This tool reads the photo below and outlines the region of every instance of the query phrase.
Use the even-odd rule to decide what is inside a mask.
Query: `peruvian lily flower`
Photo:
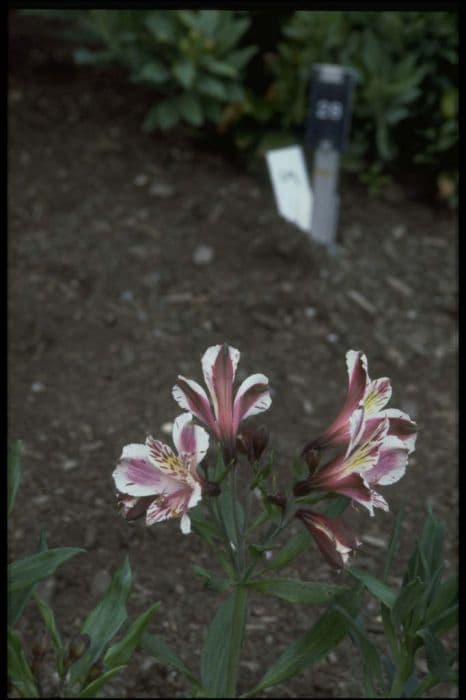
[[[313,489],[343,494],[366,507],[373,517],[373,509],[378,507],[388,512],[389,506],[385,499],[373,487],[393,484],[403,476],[406,470],[409,448],[401,439],[394,435],[389,435],[389,417],[380,418],[377,425],[368,433],[364,420],[364,409],[359,409],[351,416],[349,442],[346,451],[315,471],[306,481],[307,492]]]
[[[177,450],[177,454],[167,445],[149,436],[144,444],[130,444],[124,447],[118,464],[113,473],[113,478],[119,494],[121,510],[127,519],[133,519],[146,513],[146,524],[150,525],[174,517],[181,517],[181,531],[187,535],[191,530],[191,523],[187,511],[201,501],[203,480],[197,473],[196,468],[204,456],[209,446],[209,436],[203,428],[193,424],[191,413],[183,413],[175,419],[172,434],[173,442]]]
[[[235,454],[235,440],[240,422],[250,416],[263,412],[271,406],[271,400],[267,377],[262,374],[254,374],[246,378],[240,385],[233,399],[233,385],[240,356],[240,351],[226,344],[209,347],[201,359],[204,378],[210,395],[210,402],[204,389],[197,382],[179,375],[172,392],[174,398],[183,409],[188,410],[207,426],[222,444],[227,461],[231,460]]]
[[[360,407],[364,408],[365,416],[366,435],[375,429],[383,418],[389,419],[388,435],[394,435],[405,444],[410,454],[414,449],[417,436],[416,425],[407,414],[397,409],[384,409],[391,397],[392,390],[389,378],[381,378],[370,381],[366,355],[360,351],[349,350],[346,354],[346,361],[349,381],[347,394],[345,402],[338,416],[327,430],[318,438],[307,444],[302,452],[305,453],[312,449],[338,445],[347,442],[350,436],[350,419],[355,410]]]
[[[341,519],[336,518],[324,515],[320,513],[306,509],[301,509],[296,512],[296,517],[301,520],[315,540],[323,556],[330,565],[336,568],[341,569],[346,565],[351,554],[359,547],[361,543],[354,535]]]

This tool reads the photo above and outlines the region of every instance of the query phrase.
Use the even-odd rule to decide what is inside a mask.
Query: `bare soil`
[[[205,592],[191,565],[211,566],[210,556],[195,535],[183,536],[175,520],[147,529],[141,521],[129,525],[117,514],[111,473],[125,443],[142,442],[148,433],[167,438],[164,425],[179,413],[170,393],[178,372],[201,381],[200,357],[207,346],[225,341],[242,350],[239,379],[258,370],[271,378],[273,406],[258,422],[269,426],[281,480],[289,479],[292,457],[336,415],[346,392],[345,352],[352,348],[366,351],[371,377],[391,376],[394,406],[406,411],[419,422],[419,440],[404,480],[384,491],[392,513],[357,514],[353,523],[364,543],[356,558],[358,565],[380,574],[393,517],[403,501],[406,511],[402,543],[393,574],[396,583],[423,521],[428,501],[446,524],[445,566],[452,571],[457,567],[457,235],[455,214],[409,197],[399,186],[373,199],[349,176],[342,177],[339,254],[332,256],[277,215],[267,176],[256,176],[181,130],[147,136],[139,127],[153,96],[127,83],[119,71],[75,68],[70,57],[70,47],[41,33],[40,21],[12,16],[9,40],[9,172],[8,305],[9,437],[23,440],[23,481],[9,528],[9,557],[13,559],[35,551],[41,529],[46,529],[49,546],[84,546],[88,551],[63,566],[41,590],[54,607],[64,638],[74,634],[105,589],[111,575],[129,554],[135,581],[128,608],[132,617],[160,599],[162,607],[151,626],[194,669],[198,664],[204,631],[221,599]],[[289,605],[274,599],[252,598],[239,687],[243,693],[292,640],[309,628],[321,610]],[[263,697],[357,697],[362,695],[360,658],[347,640],[323,662]],[[183,679],[138,651],[126,673],[108,687],[107,695],[123,697],[182,697],[188,692]],[[342,581],[313,548],[285,573],[308,579]],[[36,633],[41,624],[31,603],[19,626],[26,640]],[[377,610],[369,606],[365,612],[376,641],[381,639]],[[207,246],[207,257],[199,262],[199,246]]]

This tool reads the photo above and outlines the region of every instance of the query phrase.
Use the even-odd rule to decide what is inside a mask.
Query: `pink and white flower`
[[[370,380],[366,355],[360,351],[349,350],[346,354],[346,361],[349,383],[345,402],[339,414],[328,429],[321,436],[307,444],[303,451],[305,453],[312,449],[348,443],[350,435],[350,420],[355,410],[361,407],[364,408],[364,414],[366,437],[373,431],[383,418],[389,419],[387,435],[397,437],[407,448],[410,454],[414,450],[417,434],[416,425],[407,414],[397,409],[384,409],[391,397],[392,390],[390,381],[387,377]]]
[[[113,473],[113,478],[119,494],[121,511],[127,519],[133,519],[145,513],[147,526],[174,517],[181,517],[181,531],[187,535],[191,530],[191,523],[187,511],[197,505],[202,497],[202,479],[197,473],[196,468],[203,458],[209,446],[209,436],[203,428],[193,424],[191,413],[187,412],[177,417],[174,422],[172,436],[178,455],[169,446],[149,436],[144,444],[130,444],[125,446],[117,466]]]
[[[397,436],[389,434],[389,418],[385,416],[378,419],[368,432],[364,420],[364,410],[360,408],[355,411],[349,422],[350,430],[346,451],[315,471],[305,482],[309,490],[313,489],[344,494],[367,508],[373,517],[375,507],[388,511],[389,507],[387,501],[373,488],[378,485],[389,485],[398,481],[405,474],[408,458],[409,446]]]
[[[213,434],[222,444],[225,453],[230,459],[235,453],[235,440],[240,422],[246,418],[267,410],[271,404],[268,378],[263,374],[258,373],[249,376],[241,383],[233,399],[233,385],[240,356],[240,351],[226,344],[208,347],[201,360],[205,383],[209,391],[210,401],[202,386],[195,381],[179,375],[172,392],[174,398],[182,408],[191,412],[211,430]]]
[[[315,540],[323,556],[331,566],[340,569],[346,565],[351,554],[359,547],[361,543],[354,535],[345,523],[340,519],[324,515],[320,513],[306,509],[301,509],[296,512],[296,517],[301,520]]]

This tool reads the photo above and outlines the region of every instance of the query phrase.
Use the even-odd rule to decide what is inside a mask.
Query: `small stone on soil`
[[[214,250],[211,246],[202,244],[197,247],[194,252],[192,257],[194,264],[201,266],[209,264],[213,260],[214,256]]]

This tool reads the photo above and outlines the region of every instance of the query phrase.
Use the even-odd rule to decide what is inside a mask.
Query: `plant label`
[[[307,172],[306,164],[302,148],[298,144],[288,147],[266,151],[265,155],[274,193],[277,208],[281,216],[297,226],[304,231],[310,233],[311,229],[313,198]]]
[[[332,149],[340,153],[345,149],[350,125],[353,85],[357,75],[354,70],[343,66],[328,64],[316,64],[313,68],[313,76],[311,86],[307,136],[311,149],[318,148],[320,144],[324,142],[330,145]]]

